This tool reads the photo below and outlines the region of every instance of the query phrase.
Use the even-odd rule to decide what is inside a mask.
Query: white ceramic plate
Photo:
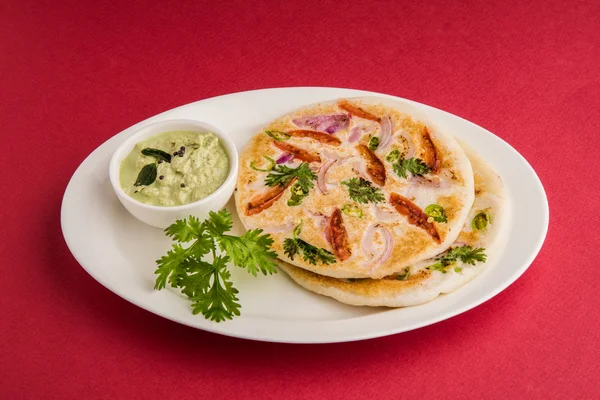
[[[454,316],[481,304],[506,288],[526,270],[540,250],[547,231],[549,214],[545,192],[537,175],[524,158],[508,144],[488,131],[459,117],[434,108],[391,96],[365,91],[331,88],[279,88],[236,93],[204,100],[173,109],[144,121],[114,136],[94,151],[77,169],[66,189],[61,210],[61,222],[64,238],[74,257],[92,277],[116,294],[136,305],[168,319],[197,328],[230,336],[267,341],[301,343],[341,342],[378,337],[419,328]],[[400,309],[371,308],[347,306],[332,299],[311,293],[294,284],[284,273],[254,278],[240,268],[230,267],[236,287],[240,290],[241,316],[226,322],[214,323],[192,314],[189,302],[175,290],[153,291],[155,260],[167,251],[171,243],[160,230],[139,222],[122,207],[111,188],[108,176],[108,166],[112,153],[125,138],[141,126],[165,119],[198,119],[216,126],[231,135],[238,149],[242,149],[249,138],[270,120],[301,106],[332,98],[374,95],[406,101],[421,108],[426,116],[475,148],[500,174],[511,196],[512,212],[507,241],[500,257],[490,261],[483,273],[457,291],[423,305]],[[241,233],[241,223],[236,219],[234,229]],[[235,212],[233,201],[229,201],[228,210]]]

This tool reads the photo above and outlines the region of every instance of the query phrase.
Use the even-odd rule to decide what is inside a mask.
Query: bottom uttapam
[[[416,305],[430,301],[442,294],[452,292],[479,274],[495,255],[501,245],[506,227],[509,203],[501,179],[488,164],[471,149],[462,145],[472,164],[475,184],[475,201],[463,228],[457,239],[449,249],[435,257],[406,267],[400,272],[381,279],[339,279],[320,275],[279,260],[279,265],[296,283],[313,292],[333,298],[344,303],[354,305],[400,307]]]

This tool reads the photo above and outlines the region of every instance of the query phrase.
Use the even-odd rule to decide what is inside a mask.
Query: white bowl
[[[238,172],[238,154],[234,144],[228,136],[216,127],[200,121],[180,119],[177,120],[166,120],[144,126],[127,138],[117,149],[111,159],[109,167],[109,175],[112,186],[118,198],[125,208],[135,217],[146,224],[159,228],[165,228],[177,220],[192,215],[204,220],[210,211],[217,211],[223,208],[230,198],[234,190]],[[178,206],[158,206],[145,204],[128,196],[120,185],[120,168],[122,160],[129,154],[137,143],[152,136],[169,131],[180,131],[211,132],[219,138],[229,158],[229,172],[227,178],[217,190],[201,200]]]

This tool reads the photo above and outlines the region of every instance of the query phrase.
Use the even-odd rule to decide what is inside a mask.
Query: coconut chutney
[[[227,178],[229,171],[229,159],[217,136],[210,132],[206,133],[183,131],[173,131],[159,134],[137,143],[132,150],[122,162],[120,168],[120,184],[124,191],[131,197],[145,204],[161,206],[176,206],[190,203],[201,199],[209,195],[219,188]]]

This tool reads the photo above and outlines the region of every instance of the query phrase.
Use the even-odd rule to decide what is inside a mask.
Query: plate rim
[[[61,203],[61,233],[70,252],[78,263],[91,277],[113,293],[131,303],[143,309],[166,319],[191,327],[227,336],[260,341],[286,343],[331,343],[356,341],[385,336],[408,331],[434,324],[461,314],[483,304],[503,291],[515,282],[531,265],[540,252],[548,232],[550,215],[548,199],[545,189],[538,175],[531,165],[511,144],[484,128],[459,116],[429,105],[400,97],[382,93],[348,88],[305,86],[294,86],[257,89],[224,94],[180,105],[152,116],[122,130],[103,142],[84,158],[73,173],[65,189]],[[73,189],[74,179],[88,161],[92,157],[102,148],[122,134],[130,132],[121,139],[124,140],[137,128],[160,119],[167,114],[204,102],[216,101],[222,98],[263,92],[286,91],[289,90],[328,90],[332,92],[349,92],[338,97],[363,96],[378,96],[407,102],[411,104],[445,114],[484,131],[496,140],[501,141],[528,169],[536,184],[536,188],[540,196],[540,216],[544,223],[537,241],[530,251],[526,261],[502,282],[490,290],[467,303],[414,323],[408,326],[399,325],[386,329],[369,330],[365,332],[347,333],[337,339],[328,336],[321,339],[312,337],[308,340],[292,339],[269,336],[268,331],[263,335],[249,333],[225,328],[236,325],[233,320],[221,323],[209,323],[201,327],[168,315],[160,310],[152,309],[128,294],[115,289],[91,268],[85,266],[79,253],[70,239],[65,227],[66,203],[69,194]],[[317,321],[312,323],[327,325],[333,324],[342,325],[342,323],[358,318],[375,317],[378,314],[366,316],[332,321]],[[256,317],[247,317],[246,320],[250,319],[270,326],[273,320]],[[285,324],[292,325],[299,321],[286,320]],[[507,248],[502,248],[498,254],[502,254]],[[299,323],[306,324],[305,320]]]

